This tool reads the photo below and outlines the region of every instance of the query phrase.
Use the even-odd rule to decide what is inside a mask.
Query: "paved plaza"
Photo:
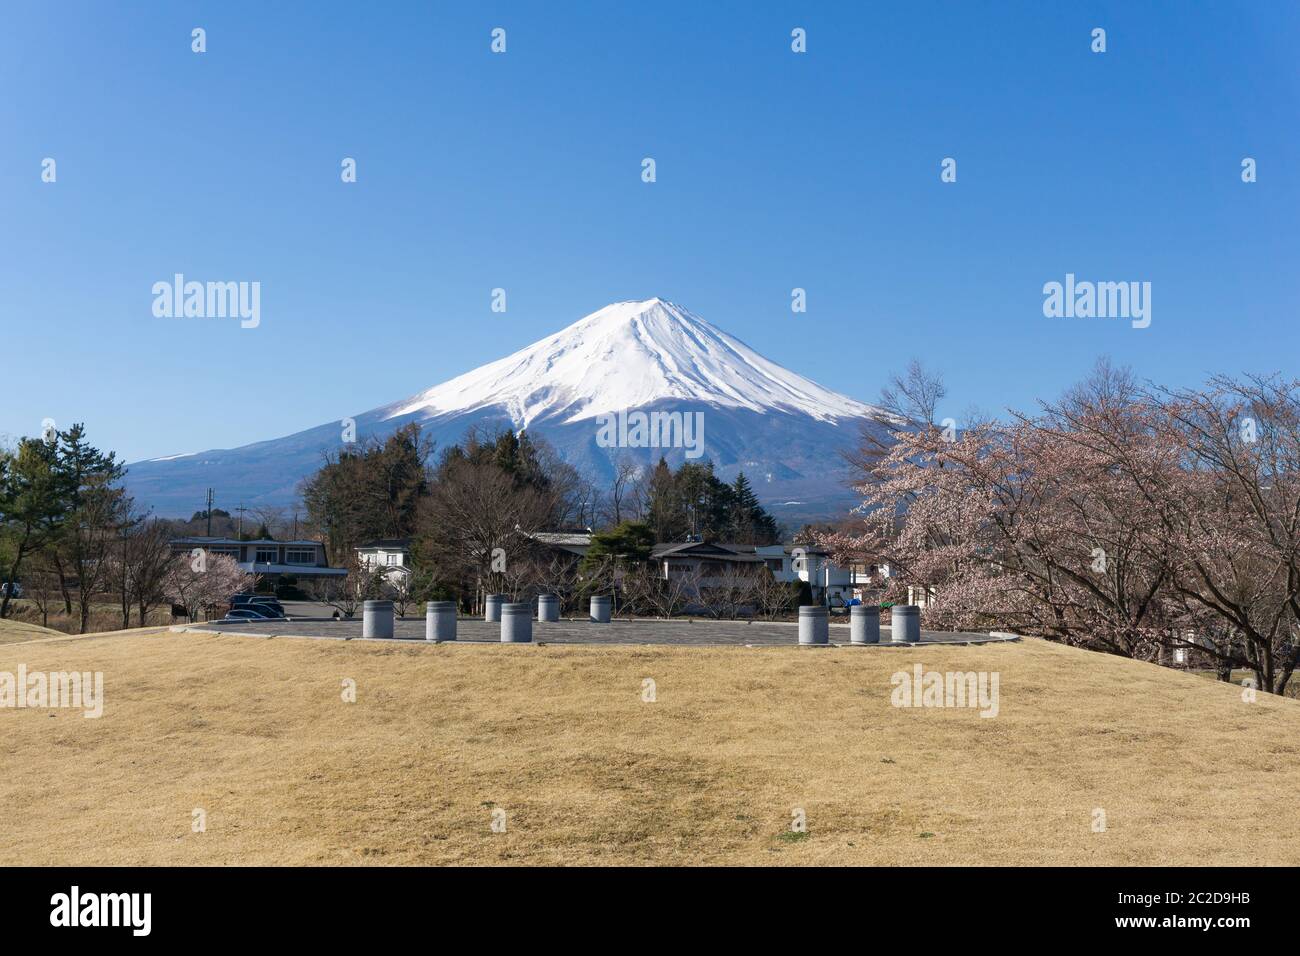
[[[795,622],[719,621],[694,618],[614,620],[606,625],[576,618],[547,623],[533,621],[532,634],[534,643],[622,645],[738,646],[749,645],[796,645],[798,631]],[[312,619],[253,623],[245,621],[226,624],[212,622],[176,627],[176,631],[216,632],[262,637],[285,636],[348,640],[363,639],[360,615],[352,620]],[[457,623],[457,641],[469,643],[500,643],[500,624],[462,616]],[[921,644],[973,644],[1015,640],[1014,635],[979,633],[922,631]],[[395,620],[392,640],[425,643],[425,617],[409,616]],[[851,642],[848,618],[831,622],[828,634],[832,645],[847,645]],[[892,643],[890,626],[881,626],[881,644],[863,647],[906,647],[914,645]]]

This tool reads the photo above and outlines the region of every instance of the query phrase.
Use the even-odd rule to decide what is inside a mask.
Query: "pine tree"
[[[75,584],[79,617],[79,633],[85,633],[88,627],[92,596],[99,592],[109,570],[109,552],[118,530],[130,509],[131,501],[120,487],[115,487],[125,470],[112,452],[105,454],[85,440],[85,427],[79,423],[56,435],[55,472],[68,505],[68,520],[63,524],[53,545],[66,607],[71,589]]]
[[[0,584],[16,582],[25,558],[46,547],[50,540],[57,536],[67,518],[69,505],[58,473],[55,443],[36,438],[23,438],[13,452],[6,452],[0,459],[0,530],[6,538],[6,566],[0,569]],[[0,618],[7,616],[14,589],[9,586],[0,597]]]
[[[747,478],[741,471],[732,487],[732,492],[734,500],[732,522],[736,541],[745,543],[766,544],[775,542],[779,537],[779,530],[776,521],[761,505]]]
[[[655,542],[655,534],[646,522],[624,521],[613,529],[593,535],[589,548],[581,563],[582,571],[587,572],[599,567],[607,559],[624,565],[647,562]]]

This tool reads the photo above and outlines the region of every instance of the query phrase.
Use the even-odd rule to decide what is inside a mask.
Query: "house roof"
[[[654,545],[650,554],[655,558],[678,557],[694,557],[711,558],[736,563],[754,563],[763,560],[753,552],[752,545],[747,553],[735,549],[746,546],[734,546],[711,542],[686,542]]]
[[[194,536],[171,539],[170,544],[174,545],[223,546],[256,545],[269,546],[318,547],[322,546],[321,542],[313,540],[292,540],[282,541],[271,539],[255,539],[243,540],[232,538]]]
[[[378,539],[363,543],[357,546],[354,550],[368,550],[373,549],[396,550],[409,550],[411,538],[395,538],[393,539]]]
[[[540,543],[558,546],[589,546],[594,535],[589,532],[535,532],[527,535],[528,537]]]
[[[265,574],[279,574],[288,576],[311,577],[331,576],[340,577],[344,576],[348,573],[346,569],[305,565],[290,565],[253,562],[237,562],[240,569],[250,573]]]

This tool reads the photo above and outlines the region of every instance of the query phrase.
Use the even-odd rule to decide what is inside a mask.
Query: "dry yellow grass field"
[[[0,854],[12,864],[1300,864],[1300,703],[1268,697],[1245,703],[1238,688],[1147,665],[1034,641],[975,647],[881,649],[404,645],[181,634],[162,630],[1,645],[0,669],[103,671],[105,714],[97,721],[66,710],[0,709]],[[919,661],[926,669],[1000,672],[1000,714],[987,720],[973,710],[894,708],[890,675]],[[794,808],[806,812],[807,837],[790,835]],[[206,812],[206,833],[191,832],[194,809]],[[657,701],[642,702],[644,678],[656,681]],[[356,681],[356,703],[341,699],[344,679]],[[1106,832],[1092,832],[1095,808],[1106,811]],[[506,833],[491,831],[496,808],[505,813]]]
[[[60,602],[50,606],[47,614],[43,615],[37,605],[29,599],[17,599],[11,603],[8,619],[0,620],[0,642],[4,642],[4,631],[10,626],[67,634],[80,634],[80,617],[75,607],[69,615]],[[90,609],[87,633],[100,633],[122,629],[122,616],[120,607],[112,603],[95,602]],[[151,609],[146,620],[149,626],[168,626],[171,622],[170,605]],[[133,611],[132,619],[137,629],[139,622],[138,613]]]
[[[0,619],[0,644],[15,643],[34,639],[61,636],[61,632],[23,621],[10,619]]]

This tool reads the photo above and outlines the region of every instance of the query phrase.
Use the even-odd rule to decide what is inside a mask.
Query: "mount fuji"
[[[684,448],[603,447],[598,424],[612,416],[635,412],[702,413],[703,455],[725,481],[744,471],[764,505],[785,522],[842,516],[857,500],[845,483],[849,476],[840,452],[855,446],[880,410],[828,389],[761,356],[739,340],[682,307],[659,298],[611,304],[520,351],[397,402],[353,416],[357,440],[385,436],[412,421],[441,448],[458,442],[470,426],[507,427],[545,438],[571,464],[601,486],[613,473],[615,460],[626,455],[650,465],[662,455],[676,468],[687,456]],[[165,516],[187,516],[202,507],[207,487],[213,487],[223,505],[288,506],[295,502],[297,485],[321,465],[324,454],[344,449],[342,423],[334,421],[293,435],[231,449],[170,456],[130,464],[125,484],[138,501]]]

